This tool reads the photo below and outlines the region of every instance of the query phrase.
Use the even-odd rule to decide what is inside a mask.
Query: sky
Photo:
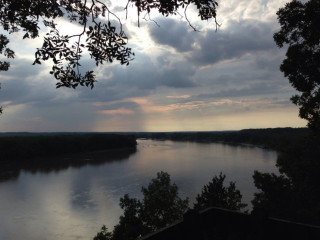
[[[26,131],[31,132],[89,132],[184,131],[210,131],[237,130],[250,128],[305,127],[307,123],[298,117],[298,107],[291,103],[290,98],[296,92],[278,68],[285,56],[286,49],[279,49],[273,41],[273,34],[280,29],[275,12],[289,0],[220,0],[217,12],[217,21],[221,25],[217,31],[213,21],[200,21],[193,8],[188,8],[188,19],[200,32],[195,32],[181,15],[165,18],[153,12],[150,17],[157,23],[140,19],[140,27],[138,27],[136,11],[132,8],[129,9],[129,16],[126,21],[123,8],[127,1],[109,1],[109,7],[122,19],[125,31],[129,38],[128,46],[132,48],[136,57],[127,67],[116,63],[108,63],[98,67],[86,56],[81,63],[84,70],[94,69],[98,81],[93,89],[80,87],[76,89],[55,88],[56,81],[49,73],[52,64],[49,60],[40,65],[32,65],[36,48],[42,45],[44,30],[39,38],[22,40],[23,33],[11,34],[9,47],[16,52],[16,58],[11,61],[11,69],[7,72],[0,72],[0,105],[4,110],[0,118],[0,132]],[[65,35],[82,30],[60,18],[58,28]]]

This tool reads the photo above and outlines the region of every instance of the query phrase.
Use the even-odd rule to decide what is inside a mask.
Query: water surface
[[[120,197],[127,193],[134,197],[141,197],[140,190],[142,186],[146,186],[150,179],[155,178],[157,171],[166,171],[170,174],[172,179],[179,187],[181,196],[190,198],[191,203],[200,192],[203,185],[208,183],[213,177],[221,172],[227,175],[226,181],[236,181],[236,186],[240,189],[246,203],[251,201],[256,190],[254,186],[252,176],[255,169],[265,172],[276,172],[275,162],[277,156],[276,152],[248,146],[233,146],[221,144],[207,144],[184,142],[138,140],[137,152],[116,158],[112,161],[103,162],[99,161],[99,164],[89,164],[92,159],[88,159],[88,163],[81,166],[74,166],[55,168],[21,170],[15,179],[0,182],[0,239],[7,240],[53,240],[62,239],[67,240],[84,239],[88,240],[92,238],[104,223],[110,230],[117,223],[122,211],[118,205]]]

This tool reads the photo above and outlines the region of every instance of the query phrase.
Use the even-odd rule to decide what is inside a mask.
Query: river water
[[[96,156],[86,156],[87,160],[86,164],[51,168],[47,167],[20,170],[15,178],[0,182],[0,240],[7,240],[73,240],[92,239],[104,223],[111,230],[116,223],[122,212],[118,205],[120,197],[127,193],[133,197],[141,197],[140,186],[146,186],[151,179],[156,177],[156,172],[165,171],[169,173],[173,182],[177,183],[181,197],[189,197],[191,204],[204,185],[221,172],[227,175],[226,182],[235,181],[243,196],[244,201],[249,204],[256,190],[254,186],[252,176],[255,169],[264,172],[277,172],[275,165],[277,156],[276,152],[249,146],[236,146],[214,143],[207,144],[201,143],[163,141],[145,140],[138,140],[137,151],[115,157],[109,153],[102,154],[98,163],[94,162]],[[107,161],[100,161],[104,157]]]

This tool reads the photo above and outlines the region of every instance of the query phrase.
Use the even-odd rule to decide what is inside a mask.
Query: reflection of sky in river
[[[0,239],[30,240],[55,239],[71,240],[76,239],[91,239],[104,223],[111,229],[118,221],[121,210],[118,205],[120,197],[127,193],[131,196],[140,197],[140,190],[142,185],[146,186],[150,179],[156,176],[156,172],[163,170],[169,172],[172,178],[178,185],[182,196],[188,196],[192,201],[200,191],[203,185],[208,183],[214,175],[222,171],[227,175],[227,181],[236,181],[247,203],[252,199],[254,188],[252,177],[253,171],[257,169],[266,172],[276,171],[275,166],[276,153],[252,147],[231,146],[220,144],[210,144],[182,143],[166,141],[139,140],[138,152],[130,156],[128,160],[111,162],[96,166],[87,165],[81,168],[74,168],[70,167],[65,170],[47,173],[33,173],[22,171],[18,179],[0,183]]]

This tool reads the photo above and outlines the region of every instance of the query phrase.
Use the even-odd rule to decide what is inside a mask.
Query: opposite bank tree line
[[[107,134],[98,133],[94,134],[86,134],[76,133],[74,134],[32,134],[7,136],[5,135],[0,135],[0,152],[1,158],[0,163],[12,161],[16,163],[21,162],[27,163],[32,159],[42,157],[49,157],[70,154],[92,152],[127,148],[136,149],[136,138],[131,135]]]

